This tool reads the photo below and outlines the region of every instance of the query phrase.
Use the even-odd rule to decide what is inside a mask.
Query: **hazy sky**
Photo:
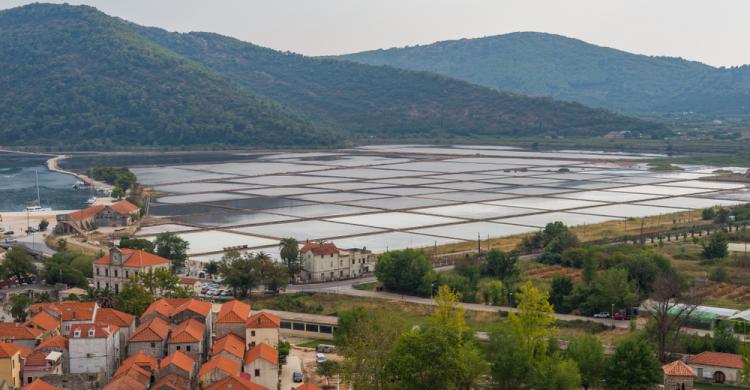
[[[748,45],[750,38],[750,1],[746,0],[201,0],[101,0],[69,1],[73,4],[89,4],[107,13],[144,25],[161,27],[173,31],[212,31],[276,49],[311,55],[337,54],[381,48],[429,43],[440,40],[486,36],[518,31],[540,31],[576,37],[592,43],[643,54],[677,56],[719,66],[750,64]],[[0,8],[7,8],[31,2],[20,0],[0,0]]]

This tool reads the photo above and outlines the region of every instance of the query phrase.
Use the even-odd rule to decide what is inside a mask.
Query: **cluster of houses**
[[[696,355],[688,356],[684,360],[677,360],[663,366],[662,368],[664,375],[664,390],[694,390],[694,381],[710,383],[733,385],[739,385],[743,366],[742,356],[735,354],[707,351]]]

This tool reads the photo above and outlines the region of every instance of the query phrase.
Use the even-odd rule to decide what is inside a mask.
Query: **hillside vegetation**
[[[644,56],[590,44],[580,40],[544,33],[524,32],[481,38],[438,42],[433,44],[364,52],[341,56],[337,58],[373,65],[387,65],[405,69],[431,71],[492,88],[534,96],[545,96],[623,112],[676,112],[689,111],[719,114],[746,114],[750,106],[750,66],[734,68],[718,68],[679,58]]]

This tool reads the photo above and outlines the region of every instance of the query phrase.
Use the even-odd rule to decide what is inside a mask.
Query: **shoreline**
[[[73,176],[82,181],[86,183],[91,183],[95,187],[111,190],[114,188],[113,186],[103,182],[95,180],[85,175],[65,170],[59,167],[58,163],[62,160],[69,157],[68,155],[56,155],[56,156],[46,161],[47,165],[47,168],[49,171]]]

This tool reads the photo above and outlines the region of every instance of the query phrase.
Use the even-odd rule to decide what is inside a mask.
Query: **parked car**
[[[230,290],[223,290],[221,294],[223,296],[231,296],[232,294]]]
[[[4,241],[5,244],[14,244],[19,242],[15,239],[11,238],[5,238]]]
[[[316,353],[316,363],[320,364],[321,363],[325,362],[327,359],[327,357],[322,353]]]
[[[320,344],[316,347],[317,352],[324,353],[335,353],[336,349],[337,348],[333,345],[327,344]]]
[[[301,372],[297,371],[296,370],[293,374],[293,381],[296,383],[301,383],[303,380],[303,376]]]
[[[6,236],[11,236],[15,234],[14,231],[10,230],[8,231],[7,231],[3,234]]]
[[[617,313],[616,312],[613,318],[616,320],[628,320],[629,318],[629,317],[626,313],[620,312]]]
[[[611,315],[607,312],[600,312],[593,315],[594,318],[609,318],[610,316]]]

